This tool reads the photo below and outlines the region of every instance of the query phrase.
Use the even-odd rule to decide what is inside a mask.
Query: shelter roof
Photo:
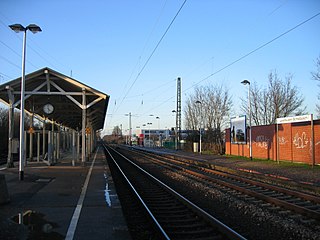
[[[49,119],[73,129],[82,129],[82,117],[83,109],[86,109],[86,120],[95,131],[103,128],[107,108],[109,99],[109,96],[72,78],[46,67],[29,74],[25,76],[25,109],[30,112]],[[12,103],[14,107],[20,106],[21,84],[21,77],[0,85],[0,98],[8,104]],[[46,114],[43,106],[49,103],[54,106],[54,111],[50,114]]]

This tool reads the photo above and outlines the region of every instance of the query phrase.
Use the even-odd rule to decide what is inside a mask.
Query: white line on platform
[[[74,235],[77,225],[80,215],[83,204],[87,189],[88,185],[91,175],[92,171],[96,158],[99,147],[98,148],[95,154],[93,161],[89,170],[81,193],[75,210],[72,217],[67,233],[65,240],[73,240]]]

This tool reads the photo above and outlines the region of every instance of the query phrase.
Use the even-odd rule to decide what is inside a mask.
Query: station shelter
[[[46,67],[29,74],[25,76],[25,113],[29,115],[30,119],[30,126],[25,127],[24,142],[24,151],[28,150],[30,160],[34,160],[35,154],[37,161],[42,160],[51,165],[55,163],[60,157],[61,151],[68,149],[72,150],[73,162],[81,160],[83,166],[90,157],[96,145],[98,132],[103,128],[109,99],[108,95],[82,83],[72,78]],[[20,128],[14,125],[14,114],[20,106],[21,96],[21,78],[18,78],[0,85],[0,100],[9,107],[8,116],[9,121],[8,138],[8,167],[13,167],[13,155],[16,149],[18,139],[14,137],[14,128]],[[34,128],[34,118],[38,121],[42,122],[42,129],[38,129]],[[25,158],[23,161],[28,157],[24,154]]]

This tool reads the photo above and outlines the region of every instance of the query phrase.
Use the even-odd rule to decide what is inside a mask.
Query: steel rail
[[[191,209],[197,214],[204,219],[211,225],[229,238],[232,239],[247,239],[241,235],[220,221],[199,207],[187,199],[167,185],[155,177],[128,158],[119,152],[114,149],[111,149],[116,152],[128,162],[134,166],[158,184],[168,192],[169,192]]]
[[[202,179],[209,181],[214,182],[218,184],[244,193],[248,195],[267,202],[280,206],[298,213],[309,217],[315,219],[320,220],[320,212],[304,207],[298,205],[275,197],[268,196],[267,194],[263,194],[253,190],[247,189],[254,187],[260,187],[264,188],[269,191],[276,191],[280,193],[289,195],[291,198],[294,197],[304,199],[307,201],[311,201],[316,204],[320,204],[320,198],[315,196],[291,190],[260,182],[237,176],[236,175],[214,170],[201,167],[188,163],[183,163],[174,159],[162,156],[161,157],[181,165],[182,164],[186,165],[193,168],[210,173],[215,175],[222,176],[232,181],[240,181],[250,185],[246,187],[233,183],[226,182],[225,180],[221,180],[214,178],[208,176],[202,173],[197,172],[193,170],[187,169],[178,165],[160,160],[158,155],[148,152],[148,154],[157,156],[156,161],[160,161],[175,168]],[[140,155],[142,153],[139,151]],[[150,156],[149,156],[151,158],[155,158]],[[145,152],[142,154],[145,155]]]
[[[119,171],[130,187],[131,190],[139,200],[142,205],[147,212],[150,217],[155,225],[156,225],[161,235],[164,239],[166,239],[170,240],[170,238],[169,237],[160,224],[154,216],[148,207],[143,200],[140,195],[136,190],[130,181],[120,167],[110,152],[105,145],[103,145],[106,151],[107,151],[113,162],[117,167]],[[115,151],[114,148],[113,150]]]

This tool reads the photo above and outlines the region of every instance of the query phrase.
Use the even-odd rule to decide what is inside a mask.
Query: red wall
[[[313,163],[312,154],[312,139],[311,122],[303,122],[299,123],[278,124],[278,144],[277,141],[277,125],[257,126],[252,127],[252,157],[266,159],[277,160],[277,146],[278,148],[279,160],[298,162],[302,162],[311,164]],[[230,140],[230,129],[226,129],[226,154],[249,157],[249,132],[247,128],[247,144],[232,144]],[[315,164],[320,164],[320,120],[316,120],[314,123],[314,152]]]

